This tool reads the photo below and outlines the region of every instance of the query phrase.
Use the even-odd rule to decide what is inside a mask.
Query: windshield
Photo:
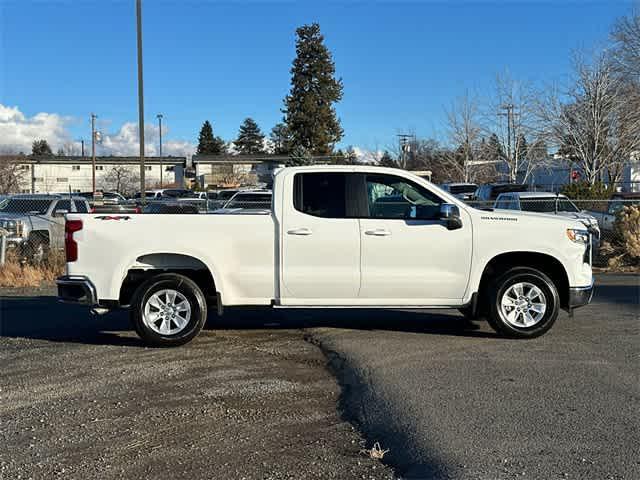
[[[452,194],[458,194],[473,193],[477,190],[477,186],[473,185],[451,185],[453,186],[449,186],[449,192]]]
[[[0,212],[9,213],[28,213],[33,212],[39,214],[45,214],[51,204],[51,200],[35,199],[8,198],[0,203]]]
[[[580,210],[569,199],[560,197],[537,197],[539,198],[523,199],[520,200],[522,210],[541,213],[546,213],[567,212],[576,213]]]
[[[271,204],[271,194],[265,194],[257,193],[255,194],[242,194],[238,195],[226,205],[226,208],[270,208]]]
[[[218,197],[216,197],[220,200],[227,200],[237,193],[237,190],[226,190],[218,193]]]
[[[155,192],[145,192],[145,198],[151,198],[155,197]],[[141,198],[141,196],[140,192],[137,192],[134,196],[134,198]]]

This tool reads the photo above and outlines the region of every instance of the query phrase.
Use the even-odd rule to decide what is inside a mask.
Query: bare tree
[[[23,169],[17,158],[9,155],[5,156],[3,155],[0,159],[0,194],[9,194],[21,192],[21,184],[30,173],[30,169]]]
[[[640,15],[638,11],[634,9],[629,16],[619,19],[615,24],[611,35],[614,43],[614,64],[617,70],[629,78],[632,82],[636,83],[640,82]]]
[[[526,182],[533,172],[548,161],[548,156],[542,148],[543,140],[537,127],[536,114],[537,97],[532,87],[528,83],[516,81],[509,73],[497,75],[494,94],[487,104],[488,109],[485,113],[485,135],[488,137],[494,134],[498,140],[502,157],[502,163],[506,168],[509,181],[514,182],[519,181]]]
[[[622,170],[622,165],[631,159],[640,148],[640,111],[632,106],[639,104],[640,96],[637,89],[627,89],[625,83],[616,73],[612,64],[604,54],[599,54],[590,62],[586,62],[583,57],[577,57],[574,63],[574,78],[571,86],[564,91],[550,90],[545,99],[539,104],[538,116],[550,142],[559,148],[562,153],[581,168],[587,181],[593,184],[608,173],[611,181],[616,181]]]
[[[126,194],[133,194],[139,187],[140,180],[138,174],[132,169],[126,166],[120,165],[116,165],[111,168],[102,179],[102,189],[114,191],[127,195]]]
[[[479,105],[477,99],[467,93],[463,96],[458,98],[447,112],[449,149],[443,152],[442,159],[443,166],[447,171],[445,176],[452,180],[467,182],[474,180],[474,165],[481,161],[479,157],[482,135],[482,130]]]

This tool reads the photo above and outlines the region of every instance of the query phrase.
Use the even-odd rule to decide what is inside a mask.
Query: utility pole
[[[96,188],[96,150],[95,148],[96,138],[95,122],[97,115],[93,113],[91,115],[91,127],[92,135],[91,133],[92,143],[92,195],[95,200]],[[85,141],[82,141],[83,146]]]
[[[138,77],[138,99],[139,121],[139,140],[140,162],[140,183],[141,199],[143,206],[146,202],[145,166],[144,149],[144,108],[143,85],[143,70],[142,47],[142,13],[141,0],[136,0],[137,35],[137,55]]]
[[[84,145],[84,139],[80,139],[81,145],[81,156],[83,157],[85,156]]]
[[[499,116],[507,116],[507,158],[511,163],[513,160],[511,155],[512,149],[512,130],[514,111],[514,105],[510,103],[500,105],[500,110],[506,111],[506,113],[498,112]],[[518,165],[517,166],[518,160],[516,157],[510,176],[511,183],[512,181],[514,184],[517,179]],[[515,151],[515,145],[514,148]]]
[[[160,187],[162,190],[163,186],[163,170],[162,147],[162,121],[163,115],[161,114],[157,114],[157,116],[159,124],[159,146],[160,168]]]
[[[407,134],[398,134],[397,137],[399,138],[400,152],[401,165],[403,169],[406,169],[406,153],[409,152],[411,147],[410,142],[411,138],[415,140],[415,135]]]

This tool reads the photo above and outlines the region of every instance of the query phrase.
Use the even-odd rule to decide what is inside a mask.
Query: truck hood
[[[29,221],[29,216],[22,213],[0,212],[0,220],[13,220],[11,221],[21,220],[27,222]]]
[[[490,211],[488,210],[480,210],[476,209],[476,213],[483,217],[491,218],[518,219],[540,221],[559,224],[563,224],[567,226],[567,228],[584,228],[585,224],[581,219],[571,217],[563,215],[533,212],[511,210],[495,209]]]

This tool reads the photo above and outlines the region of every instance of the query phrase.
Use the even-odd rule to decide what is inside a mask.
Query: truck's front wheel
[[[548,276],[536,269],[519,267],[511,269],[499,276],[490,286],[488,299],[490,311],[488,321],[496,331],[507,336],[517,338],[531,338],[539,336],[549,330],[557,318],[559,309],[559,296],[556,286]]]
[[[205,324],[207,316],[207,310],[205,298],[202,292],[195,282],[185,276],[176,274],[162,274],[153,277],[145,282],[136,290],[131,303],[131,319],[134,327],[139,336],[148,344],[156,346],[176,346],[185,344],[197,336]]]

